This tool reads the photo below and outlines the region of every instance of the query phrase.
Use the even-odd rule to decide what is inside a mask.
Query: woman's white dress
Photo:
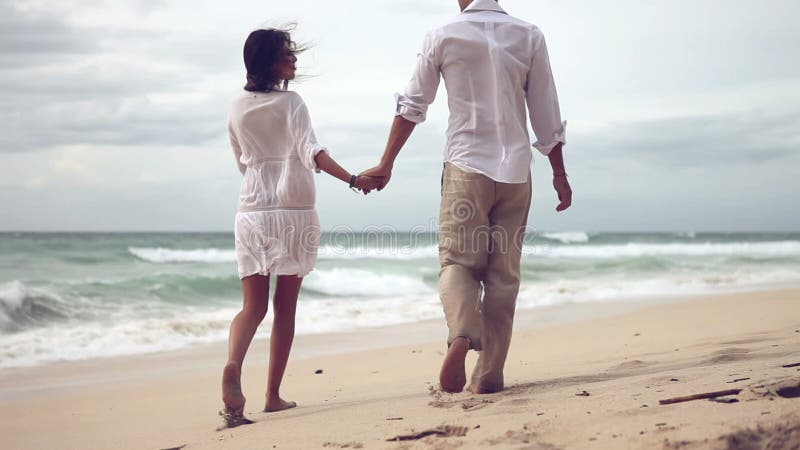
[[[238,210],[235,221],[235,246],[240,279],[255,274],[296,275],[305,276],[314,268],[319,244],[320,230],[319,220],[315,209],[315,188],[313,174],[317,169],[314,158],[319,152],[328,150],[317,142],[306,105],[298,94],[290,91],[258,92],[245,91],[232,101],[229,116],[229,136],[239,169],[244,176],[240,190]]]

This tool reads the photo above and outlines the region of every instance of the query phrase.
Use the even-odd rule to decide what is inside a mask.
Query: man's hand
[[[560,175],[555,175],[553,181],[553,185],[557,193],[560,202],[556,209],[557,212],[563,211],[570,207],[572,199],[572,191],[565,173]]]
[[[358,175],[356,180],[355,187],[364,193],[365,195],[370,193],[374,189],[378,188],[381,184],[384,179],[376,177],[362,175]]]
[[[371,177],[380,180],[380,182],[377,187],[377,190],[380,191],[387,185],[391,177],[392,168],[385,166],[379,165],[364,171],[359,174],[359,177]]]

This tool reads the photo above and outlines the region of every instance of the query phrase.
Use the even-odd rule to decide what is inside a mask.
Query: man
[[[440,384],[446,392],[461,392],[466,384],[465,358],[470,348],[480,352],[468,389],[476,394],[496,392],[504,388],[503,369],[509,346],[519,285],[522,242],[531,200],[530,166],[532,154],[526,121],[526,104],[530,114],[530,122],[537,138],[533,146],[549,158],[554,174],[553,184],[560,200],[557,212],[570,207],[572,194],[563,164],[562,147],[565,143],[565,123],[561,120],[557,96],[544,37],[537,27],[508,15],[495,0],[458,0],[462,13],[426,35],[412,78],[404,93],[398,94],[396,114],[385,151],[379,165],[361,174],[382,177],[381,189],[389,182],[394,160],[417,124],[425,120],[427,108],[434,100],[441,76],[445,79],[450,113],[442,181],[439,240],[440,279],[439,289],[449,331],[447,352],[440,373]]]

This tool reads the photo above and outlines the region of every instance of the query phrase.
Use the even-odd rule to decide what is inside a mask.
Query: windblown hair
[[[244,45],[243,54],[244,62],[247,72],[245,90],[253,92],[270,92],[278,89],[287,90],[289,81],[281,79],[276,67],[281,58],[288,57],[287,52],[296,55],[306,50],[305,48],[296,44],[291,38],[290,27],[283,29],[271,28],[254,30],[248,37]]]

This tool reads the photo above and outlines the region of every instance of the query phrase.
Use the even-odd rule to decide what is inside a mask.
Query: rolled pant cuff
[[[448,338],[447,343],[448,348],[451,346],[455,339],[462,337],[467,339],[469,343],[469,350],[481,351],[482,349],[480,338],[479,338],[467,333],[462,333]]]

